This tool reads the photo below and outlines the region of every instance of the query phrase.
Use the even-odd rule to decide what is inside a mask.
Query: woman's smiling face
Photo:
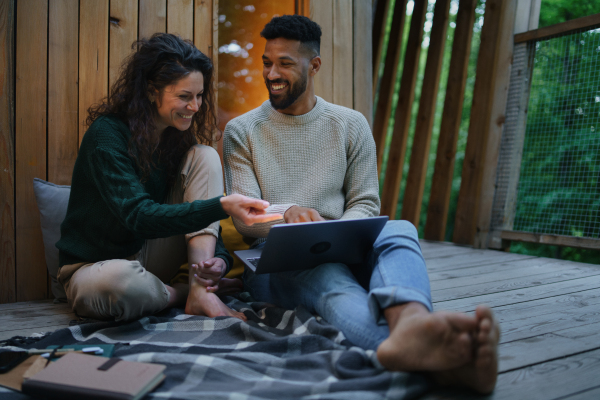
[[[157,113],[155,120],[158,134],[162,133],[169,126],[173,127],[181,131],[185,131],[190,127],[193,115],[198,111],[202,103],[202,96],[204,89],[204,78],[201,72],[195,71],[173,84],[165,87],[163,91],[155,97],[157,109]]]

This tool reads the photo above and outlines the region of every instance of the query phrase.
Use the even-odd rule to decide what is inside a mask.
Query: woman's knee
[[[76,284],[73,288],[72,297],[73,308],[80,315],[100,319],[115,319],[119,320],[139,317],[138,313],[132,310],[145,307],[158,308],[152,305],[157,301],[161,303],[166,299],[161,298],[157,282],[161,284],[158,279],[144,269],[139,262],[124,260],[111,260],[92,265],[88,271],[82,270],[80,276],[74,276]]]
[[[198,166],[221,172],[222,171],[220,157],[217,151],[213,147],[201,144],[196,144],[189,149],[186,158],[186,164],[190,166]]]

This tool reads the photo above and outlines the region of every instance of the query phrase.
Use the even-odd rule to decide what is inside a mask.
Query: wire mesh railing
[[[492,229],[500,233],[500,238],[543,242],[540,235],[586,240],[552,240],[553,244],[579,245],[578,247],[600,247],[600,240],[592,242],[586,239],[600,239],[600,30],[593,25],[554,37],[517,44],[507,107],[507,117],[500,154],[492,222]],[[524,233],[528,235],[510,235],[510,231]]]

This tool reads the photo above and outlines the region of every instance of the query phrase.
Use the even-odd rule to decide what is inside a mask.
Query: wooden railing
[[[403,60],[402,73],[389,150],[385,147],[402,44],[407,0],[397,0],[393,11],[389,10],[388,1],[377,0],[375,19],[383,22],[386,9],[393,14],[385,61],[382,75],[378,77],[378,67],[374,69],[375,82],[379,81],[379,90],[375,107],[374,136],[378,150],[378,166],[385,175],[382,191],[382,215],[409,220],[418,227],[422,205],[443,55],[447,34],[450,0],[436,0],[418,109],[408,172],[403,170],[409,135],[413,102],[417,80],[418,64],[423,38],[427,1],[415,0]],[[487,0],[476,71],[471,115],[452,241],[463,244],[474,244],[477,240],[476,234],[488,224],[493,198],[493,181],[498,145],[502,130],[508,78],[511,62],[516,0]],[[441,126],[424,233],[425,239],[444,240],[449,209],[450,195],[467,73],[477,0],[461,0],[458,9]],[[374,55],[381,54],[380,46],[383,29],[375,23],[374,28]],[[403,177],[406,182],[400,216],[396,212]],[[381,168],[385,150],[388,152],[385,172]],[[380,62],[375,59],[375,68]]]

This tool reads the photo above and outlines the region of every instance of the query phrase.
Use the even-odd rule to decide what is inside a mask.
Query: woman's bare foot
[[[430,313],[421,303],[410,303],[389,308],[384,311],[390,326],[390,336],[377,348],[377,357],[381,364],[389,370],[400,371],[441,371],[459,367],[471,361],[473,340],[472,335],[476,330],[479,321],[475,318],[462,313],[444,312]]]
[[[205,287],[195,282],[190,285],[190,289],[185,308],[185,314],[200,315],[211,317],[226,316],[238,318],[244,321],[247,320],[244,314],[233,310],[224,304],[215,293],[209,293]]]
[[[167,308],[175,307],[184,305],[189,292],[189,285],[184,283],[177,283],[171,286],[165,285],[169,294],[169,299],[168,303],[166,307]]]
[[[474,339],[474,353],[473,360],[462,366],[451,370],[438,372],[433,374],[435,379],[442,384],[457,386],[466,386],[478,392],[485,394],[491,393],[495,386],[497,377],[498,363],[497,348],[500,336],[499,324],[495,320],[492,311],[488,306],[478,306],[476,310],[476,316],[478,323],[477,332]]]

